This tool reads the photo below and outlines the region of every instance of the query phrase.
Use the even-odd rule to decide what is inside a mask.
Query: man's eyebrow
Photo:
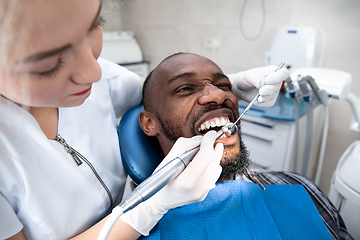
[[[23,60],[24,63],[29,62],[33,62],[41,60],[45,58],[51,57],[71,47],[71,44],[67,44],[67,45],[54,49],[38,53],[35,54],[28,57]]]
[[[172,76],[168,81],[170,83],[180,78],[192,78],[196,76],[196,74],[192,72],[186,72],[184,73]]]
[[[229,79],[228,78],[225,74],[218,72],[220,73],[215,73],[213,74],[213,78],[217,80],[220,79],[225,78]]]

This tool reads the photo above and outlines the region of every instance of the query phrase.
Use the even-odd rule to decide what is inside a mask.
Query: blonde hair
[[[22,45],[16,46],[16,52],[14,52],[14,49],[11,49],[10,46],[19,42],[22,36],[24,36],[24,29],[20,27],[18,23],[20,18],[23,11],[23,6],[22,2],[25,0],[0,0],[0,61],[0,72],[3,73],[8,68],[6,67],[10,56],[19,53],[22,49]]]
[[[25,8],[25,1],[29,0],[0,0],[0,97],[3,93],[2,90],[7,88],[5,87],[12,83],[11,72],[11,61],[17,61],[19,58],[25,51],[26,43],[28,39],[26,26],[20,22],[24,22],[23,15]],[[23,80],[24,91],[21,96],[25,99],[29,96],[26,91],[27,82]]]

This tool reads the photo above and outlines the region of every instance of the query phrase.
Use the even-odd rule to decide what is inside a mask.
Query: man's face
[[[151,77],[154,81],[156,86],[153,90],[152,97],[153,113],[158,120],[157,125],[158,130],[157,137],[165,154],[167,154],[176,140],[180,137],[191,137],[197,135],[204,135],[207,131],[212,130],[218,131],[224,125],[229,122],[234,122],[239,115],[237,99],[231,90],[231,82],[217,65],[208,59],[194,54],[181,54],[172,57],[161,63],[154,71]],[[240,152],[241,142],[240,133],[228,138],[225,134],[217,142],[223,143],[225,148],[221,165],[231,162],[240,157]]]

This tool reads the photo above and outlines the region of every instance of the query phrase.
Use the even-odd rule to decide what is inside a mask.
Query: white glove
[[[222,169],[220,163],[224,149],[223,144],[217,144],[214,150],[214,143],[216,136],[216,131],[209,131],[204,137],[198,136],[189,139],[179,138],[174,145],[169,153],[155,171],[183,153],[196,147],[201,143],[199,151],[194,158],[179,176],[169,183],[153,196],[140,204],[120,217],[121,220],[129,225],[143,235],[147,236],[149,232],[157,223],[166,212],[171,209],[180,206],[204,200],[210,190],[215,187],[215,184],[221,173]]]
[[[274,72],[277,66],[268,66],[264,67],[256,68],[241,72],[227,75],[232,83],[233,86],[232,89],[233,92],[239,100],[244,100],[250,102],[255,95],[259,92],[260,94],[258,101],[255,102],[255,105],[265,107],[269,107],[273,106],[277,98],[282,82],[286,80],[289,76],[289,72],[286,68],[282,68],[276,72]]]

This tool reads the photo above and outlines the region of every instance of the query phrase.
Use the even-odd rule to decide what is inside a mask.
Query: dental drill
[[[131,194],[122,201],[119,205],[115,207],[107,220],[104,225],[98,237],[98,240],[106,240],[113,226],[119,217],[123,214],[149,198],[161,189],[168,183],[174,179],[183,171],[193,158],[201,147],[197,147],[188,151],[180,156],[175,158],[154,173],[135,188]],[[237,119],[234,123],[229,123],[224,126],[217,132],[217,136],[215,142],[221,137],[225,134],[228,136],[233,136],[238,132],[238,128],[236,125],[242,117],[251,107],[257,100],[260,95],[259,92],[252,100]],[[277,68],[275,72],[282,68],[285,64],[283,61]]]
[[[158,170],[136,187],[130,195],[130,196],[123,200],[119,205],[122,209],[124,213],[131,209],[137,205],[141,202],[144,201],[152,196],[169,182],[176,178],[185,168],[190,162],[199,150],[200,147],[197,147],[188,151],[180,156],[175,158]],[[229,136],[235,135],[238,130],[237,126],[236,126],[231,123],[229,123],[224,126],[217,132],[216,141],[225,134]]]
[[[199,150],[200,146],[193,149],[188,151],[180,156],[175,158],[158,170],[136,187],[130,195],[122,201],[119,205],[115,207],[107,220],[104,225],[98,237],[98,240],[106,240],[113,226],[120,216],[123,214],[149,198],[161,189],[168,183],[177,177],[185,168],[190,162]],[[216,141],[225,134],[231,136],[236,134],[238,130],[237,126],[231,123],[228,123],[224,126],[217,132]]]

